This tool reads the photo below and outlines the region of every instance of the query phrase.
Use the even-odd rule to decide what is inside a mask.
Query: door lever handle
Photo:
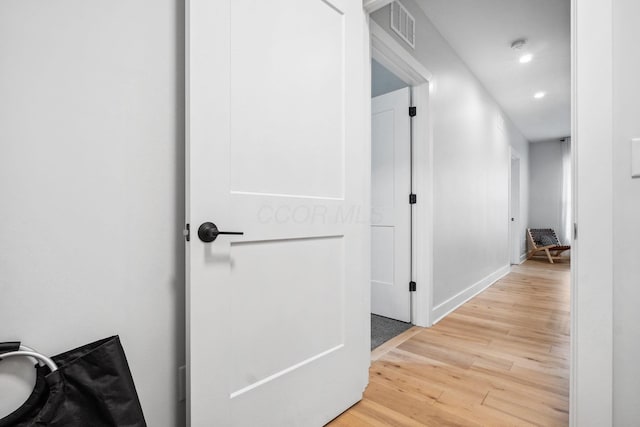
[[[198,236],[202,242],[211,242],[215,241],[218,235],[241,235],[245,234],[242,232],[224,231],[220,231],[214,223],[210,222],[205,222],[199,227],[198,232]]]

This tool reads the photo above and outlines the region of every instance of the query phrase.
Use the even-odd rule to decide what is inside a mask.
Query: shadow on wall
[[[176,30],[175,61],[176,72],[175,95],[176,102],[175,111],[176,116],[175,139],[175,168],[176,186],[175,217],[177,221],[175,225],[176,234],[175,257],[175,297],[176,327],[174,336],[175,359],[179,367],[186,364],[186,315],[185,310],[186,304],[185,293],[186,289],[185,276],[185,245],[183,236],[180,232],[185,226],[185,190],[186,186],[185,177],[185,150],[186,146],[185,109],[185,22],[185,1],[175,0],[175,26]],[[186,426],[186,401],[177,402],[177,409],[175,415],[175,426]],[[176,374],[176,382],[174,390],[178,390],[178,379]],[[178,401],[178,395],[174,401]]]

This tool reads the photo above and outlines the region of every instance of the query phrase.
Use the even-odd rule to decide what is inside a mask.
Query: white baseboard
[[[520,258],[520,262],[518,263],[522,264],[525,260],[526,261],[528,255],[525,251],[525,253],[521,254]]]
[[[432,323],[435,324],[457,308],[472,298],[480,293],[510,272],[510,265],[506,265],[487,276],[451,298],[433,308],[431,318],[436,320]]]

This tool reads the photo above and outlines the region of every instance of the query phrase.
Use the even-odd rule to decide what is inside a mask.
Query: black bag
[[[0,361],[4,358],[16,356],[26,356],[35,358],[43,364],[36,364],[36,384],[32,393],[25,403],[14,412],[0,420],[0,427],[50,426],[55,427],[120,427],[124,426],[139,427],[147,427],[126,358],[118,336],[114,336],[78,348],[50,358],[50,359],[16,343],[0,343]]]

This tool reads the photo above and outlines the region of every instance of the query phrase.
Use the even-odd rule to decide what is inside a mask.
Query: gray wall
[[[635,21],[640,14],[640,3],[636,0],[613,0],[614,17],[613,22],[613,71],[614,75],[613,100],[614,133],[613,144],[613,305],[613,414],[615,426],[627,426],[638,425],[640,418],[640,367],[637,356],[640,352],[640,317],[638,310],[640,299],[640,229],[640,179],[632,179],[630,169],[630,139],[640,137],[640,102],[640,83],[638,76],[640,57],[637,53],[636,41],[640,39],[640,29]]]
[[[386,68],[375,60],[372,60],[371,73],[372,73],[371,80],[371,96],[374,97],[407,87],[407,84]]]
[[[562,144],[558,139],[549,141],[530,143],[530,200],[529,207],[530,211],[529,224],[530,228],[553,228],[560,238],[562,227],[562,205],[563,175]]]
[[[84,1],[4,0],[0,4],[0,340],[19,339],[45,353],[54,354],[116,333],[121,336],[149,426],[175,426],[184,423],[184,409],[177,401],[177,367],[184,363],[184,248],[181,235],[184,207],[184,89],[184,5],[178,0]],[[22,363],[0,363],[0,416],[9,413],[23,398],[31,385]]]
[[[508,222],[510,145],[518,152],[521,158],[521,190],[522,234],[528,222],[528,143],[501,110],[484,88],[439,33],[413,0],[405,0],[403,4],[416,19],[416,49],[412,49],[389,29],[389,6],[372,14],[373,19],[388,32],[434,75],[434,82],[431,97],[431,105],[434,145],[435,184],[434,195],[434,305],[440,304],[509,264],[509,226]],[[504,118],[504,125],[499,118],[501,114]]]

